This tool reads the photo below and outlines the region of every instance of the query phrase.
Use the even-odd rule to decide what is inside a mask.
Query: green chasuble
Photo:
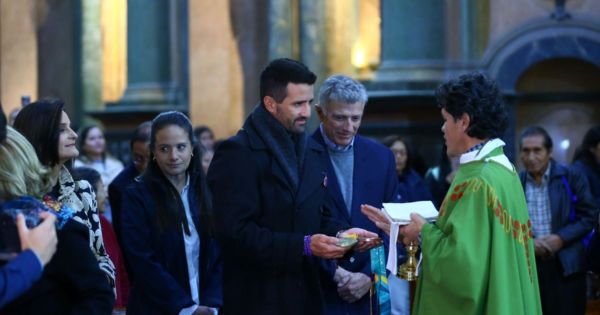
[[[523,190],[515,170],[502,151],[503,141],[496,139],[488,142],[481,150],[463,154],[460,167],[440,209],[437,223],[424,225],[421,234],[422,263],[413,308],[413,314],[433,315],[438,314],[493,314],[512,315],[525,314],[530,315],[541,314],[541,310],[531,226]]]

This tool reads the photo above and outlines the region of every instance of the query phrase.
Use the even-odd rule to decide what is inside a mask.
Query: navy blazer
[[[127,211],[122,212],[122,232],[124,251],[130,264],[134,281],[128,301],[128,314],[178,314],[181,309],[191,306],[195,303],[191,298],[187,262],[183,234],[176,229],[167,227],[161,233],[158,226],[156,210],[154,199],[160,196],[152,196],[149,186],[139,177],[134,184],[129,187],[124,195],[123,206]],[[200,206],[193,197],[196,190],[196,185],[203,185],[203,177],[200,173],[195,176],[190,175],[190,184],[188,198],[192,217],[200,238],[200,264],[199,268],[200,284],[199,290],[200,304],[212,307],[221,307],[222,303],[221,282],[221,267],[219,259],[219,253],[215,242],[200,229]]]
[[[548,193],[550,202],[552,227],[551,228],[552,233],[560,236],[564,242],[564,247],[559,251],[558,256],[564,271],[564,277],[571,274],[586,271],[586,258],[585,249],[582,240],[590,231],[594,226],[598,217],[598,208],[592,195],[587,181],[583,174],[574,169],[570,169],[551,160],[551,166],[548,187]],[[569,187],[573,194],[577,197],[577,201],[574,206],[576,216],[574,221],[570,220],[569,215],[571,207],[571,200],[562,179],[564,177],[568,181]],[[525,191],[526,171],[521,171],[520,178]]]
[[[326,157],[322,147],[309,138],[306,145],[305,157],[298,190],[293,189],[281,166],[248,120],[237,135],[223,142],[216,151],[208,173],[208,181],[213,197],[217,234],[222,249],[224,260],[224,303],[223,314],[287,314],[321,314],[323,301],[319,279],[318,258],[304,256],[304,236],[322,233],[331,235],[348,226],[331,220],[331,214],[327,204]]]
[[[325,142],[319,128],[311,136],[323,147],[327,157],[328,191],[331,195],[335,205],[334,216],[351,226],[365,229],[379,234],[383,237],[384,233],[360,211],[360,206],[365,203],[381,209],[383,203],[400,201],[398,179],[395,167],[395,159],[392,152],[384,146],[359,135],[355,136],[353,145],[354,155],[352,204],[351,209],[348,210],[343,198],[336,173],[331,162]],[[332,278],[336,265],[329,264],[323,277],[324,289],[327,305],[327,314],[369,314],[369,295],[367,294],[360,300],[351,304],[344,302],[337,293],[337,287]],[[337,261],[339,266],[351,272],[362,272],[371,278],[372,274],[369,251],[361,252],[351,252],[342,259]],[[403,247],[399,245],[399,254],[403,254]]]

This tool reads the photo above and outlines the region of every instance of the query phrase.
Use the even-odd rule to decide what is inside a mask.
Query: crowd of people
[[[325,79],[315,94],[316,75],[302,63],[286,58],[273,60],[260,74],[260,99],[235,136],[218,142],[208,126],[194,128],[185,113],[166,111],[135,128],[130,141],[131,161],[126,165],[108,153],[103,127],[89,124],[76,133],[60,99],[41,99],[20,109],[11,128],[0,112],[0,313],[5,314],[195,314],[517,314],[585,314],[586,299],[598,297],[588,291],[588,272],[600,272],[599,224],[600,184],[600,126],[588,130],[571,166],[563,165],[552,159],[553,140],[542,126],[528,126],[519,138],[519,158],[525,168],[520,172],[504,154],[501,138],[508,125],[508,115],[496,82],[480,73],[469,73],[443,83],[436,91],[443,124],[444,143],[439,164],[425,171],[419,168],[415,145],[404,135],[390,135],[379,142],[358,134],[368,99],[364,85],[349,77],[338,74]],[[400,227],[401,240],[388,237],[395,228],[381,210],[384,203],[431,200],[439,210],[439,218],[432,223],[413,213],[410,224]],[[409,283],[386,270],[389,243],[395,244],[399,264],[407,258],[403,243],[420,242],[422,259],[416,290],[411,297]],[[306,125],[314,108],[321,124],[311,134]]]

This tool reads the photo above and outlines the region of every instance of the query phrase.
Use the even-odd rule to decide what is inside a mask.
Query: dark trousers
[[[586,306],[586,282],[585,273],[577,273],[564,277],[562,267],[557,257],[553,259],[544,261],[538,259],[536,260],[540,293],[542,306],[543,315],[584,315]]]

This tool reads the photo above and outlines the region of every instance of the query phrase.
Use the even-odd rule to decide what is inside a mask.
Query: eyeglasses
[[[132,162],[135,164],[144,164],[148,162],[150,158],[146,156],[135,155],[135,153],[132,157]]]

